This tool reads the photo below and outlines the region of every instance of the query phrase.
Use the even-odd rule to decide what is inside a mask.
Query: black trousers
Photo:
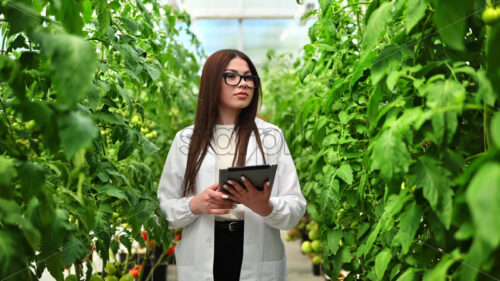
[[[243,252],[243,228],[241,225],[237,230],[231,231],[228,229],[223,229],[223,227],[217,227],[217,223],[216,221],[215,234],[214,257],[213,273],[214,273],[214,281],[239,281],[242,262]]]

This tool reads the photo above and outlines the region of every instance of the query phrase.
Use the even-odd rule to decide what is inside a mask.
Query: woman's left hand
[[[270,186],[268,180],[264,185],[262,191],[255,188],[253,184],[249,180],[242,176],[242,180],[246,187],[246,189],[240,185],[236,180],[230,180],[227,182],[235,188],[230,187],[226,183],[223,187],[228,194],[230,200],[239,202],[252,210],[256,213],[262,216],[267,216],[273,211],[274,205],[269,201],[271,193]]]

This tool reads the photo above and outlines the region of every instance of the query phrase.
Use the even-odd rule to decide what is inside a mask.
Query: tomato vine
[[[77,279],[91,276],[93,268],[90,253],[94,248],[104,261],[115,259],[120,244],[130,252],[133,239],[143,244],[140,234],[145,229],[154,240],[166,250],[171,242],[165,219],[157,204],[156,189],[166,153],[175,132],[192,121],[192,110],[196,100],[194,91],[199,80],[197,59],[203,55],[197,40],[187,29],[190,23],[190,17],[156,1],[86,0],[77,1],[19,0],[0,3],[2,53],[0,57],[0,273],[2,280],[37,280],[46,268],[56,280],[62,280],[64,267],[76,266]],[[194,53],[178,43],[179,31],[191,36]]]
[[[308,215],[319,224],[325,272],[334,279],[342,268],[350,272],[345,280],[493,280],[500,275],[500,221],[497,216],[500,191],[500,51],[500,25],[486,26],[482,19],[482,12],[499,4],[482,1],[418,0],[374,1],[368,2],[319,0],[320,8],[313,12],[318,18],[309,31],[311,43],[304,46],[303,55],[295,61],[269,52],[269,60],[264,69],[264,77],[271,77],[265,87],[271,121],[285,128],[308,203]],[[282,71],[283,65],[293,69]]]

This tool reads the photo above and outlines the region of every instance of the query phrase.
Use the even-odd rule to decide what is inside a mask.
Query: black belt
[[[242,220],[240,221],[215,221],[215,229],[220,230],[232,232],[239,232],[243,230],[244,226],[244,221]]]

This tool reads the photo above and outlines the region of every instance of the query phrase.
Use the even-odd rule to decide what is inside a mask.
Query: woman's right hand
[[[228,214],[235,205],[234,201],[227,199],[227,195],[222,192],[216,192],[220,188],[218,183],[207,188],[201,193],[197,195],[192,198],[189,205],[191,210],[194,214],[201,214],[201,213],[222,215],[224,214]]]

